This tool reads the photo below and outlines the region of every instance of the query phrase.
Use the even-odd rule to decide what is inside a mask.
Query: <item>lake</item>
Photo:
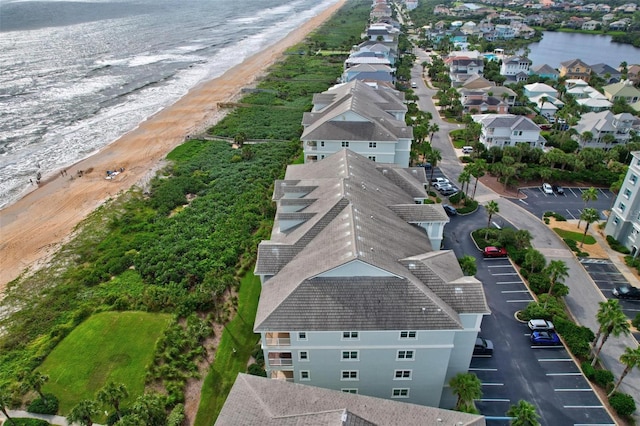
[[[628,44],[613,43],[609,35],[597,35],[577,33],[556,32],[544,31],[542,41],[529,44],[530,53],[528,57],[533,61],[533,65],[547,64],[555,68],[559,68],[561,62],[577,58],[589,65],[600,63],[605,63],[617,69],[622,61],[626,61],[629,65],[640,62],[640,49]]]

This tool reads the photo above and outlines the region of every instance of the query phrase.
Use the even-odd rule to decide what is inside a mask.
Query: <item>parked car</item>
[[[431,163],[427,162],[422,164],[421,163],[421,167],[423,167],[427,170],[431,170],[432,166]]]
[[[413,81],[411,83],[411,87],[413,88],[417,88],[417,82]]]
[[[447,204],[443,204],[442,206],[448,216],[455,216],[457,215],[457,211],[454,207]]]
[[[552,186],[548,183],[543,183],[542,185],[542,189],[545,194],[553,194],[553,191]]]
[[[486,355],[491,356],[493,353],[493,349],[494,347],[492,341],[485,339],[481,337],[477,337],[473,352],[473,355]]]
[[[537,330],[532,332],[530,339],[532,345],[560,345],[561,343],[559,336],[555,332],[551,330]]]
[[[548,330],[554,330],[554,326],[552,322],[544,319],[531,319],[528,323],[529,328],[533,331],[538,330],[538,331],[543,330],[541,331]]]
[[[462,149],[462,153],[465,154],[469,154],[473,152],[473,147],[469,146],[463,146]]]
[[[623,299],[627,299],[640,300],[640,289],[629,285],[623,285],[615,288],[611,292],[617,297]]]
[[[450,181],[448,179],[440,177],[436,177],[438,178],[433,178],[431,181],[432,185],[434,185],[438,183],[450,183]]]
[[[455,187],[449,187],[451,188],[447,188],[440,191],[441,195],[449,197],[447,196],[450,196],[456,194],[458,191],[459,190]]]
[[[564,195],[564,190],[562,186],[557,185],[553,185],[552,188],[553,192],[554,192],[559,195]]]
[[[440,190],[450,188],[454,186],[450,184],[452,183],[446,182],[437,182],[439,183],[435,183],[433,186],[436,190]]]
[[[486,258],[502,257],[506,257],[508,254],[506,249],[502,247],[499,247],[489,246],[484,248],[483,252],[483,256]]]

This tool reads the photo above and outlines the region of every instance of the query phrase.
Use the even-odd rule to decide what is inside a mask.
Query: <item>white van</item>
[[[469,154],[473,152],[473,147],[469,146],[463,146],[462,149],[462,153],[465,154]]]
[[[417,83],[414,81],[411,82],[411,87],[413,88],[417,88]]]

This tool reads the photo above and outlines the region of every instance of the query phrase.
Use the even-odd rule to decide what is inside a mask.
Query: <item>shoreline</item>
[[[255,84],[258,78],[266,73],[266,69],[282,57],[286,49],[304,40],[307,35],[327,20],[348,1],[339,0],[278,41],[233,67],[217,78],[198,84],[179,100],[140,123],[137,127],[92,155],[68,167],[64,176],[58,171],[42,180],[40,185],[15,202],[0,210],[0,300],[4,294],[7,284],[28,270],[32,272],[43,266],[57,250],[72,234],[76,226],[98,207],[108,200],[151,178],[162,165],[167,154],[183,142],[188,136],[202,133],[222,119],[228,112],[217,108],[219,102],[230,102],[240,97],[242,89]],[[105,179],[107,171],[121,168],[125,170],[111,179]]]

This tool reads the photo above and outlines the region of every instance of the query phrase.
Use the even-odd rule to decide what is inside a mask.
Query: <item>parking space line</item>
[[[505,302],[510,303],[528,303],[533,301],[533,299],[527,299],[525,300],[508,300]]]
[[[507,282],[502,281],[504,282],[497,282],[495,283],[501,285],[506,284],[520,284],[523,282],[521,281],[505,281]]]
[[[592,392],[594,391],[590,388],[575,389],[571,389],[567,388],[568,389],[554,389],[555,392]]]
[[[504,386],[504,384],[502,383],[483,383],[480,385],[485,386]]]
[[[640,312],[640,309],[626,308],[623,307],[623,311],[638,312]]]
[[[582,374],[582,372],[570,372],[566,373],[546,373],[546,376],[581,376]]]
[[[501,291],[502,294],[515,293],[528,293],[528,290],[514,290],[510,291]]]
[[[570,405],[566,405],[562,407],[565,408],[573,408],[580,409],[587,408],[602,409],[605,407],[601,405],[588,406],[584,406],[574,405],[576,406]]]
[[[467,370],[472,371],[498,371],[497,368],[470,368]]]
[[[511,273],[501,273],[493,274],[493,273],[490,275],[496,276],[500,276],[513,275],[517,275],[516,271]]]
[[[512,268],[514,267],[510,264],[506,265],[492,265],[486,266],[489,268]]]
[[[537,360],[540,362],[573,362],[573,359],[567,358],[541,358]]]
[[[512,401],[510,399],[502,398],[488,398],[484,399],[477,399],[474,401],[485,402],[508,402]]]
[[[572,426],[617,426],[613,423],[611,424],[605,423],[604,424],[598,423],[592,423],[586,424],[582,423],[584,424],[575,424]]]
[[[568,191],[572,191],[570,192],[576,197],[578,197],[573,190],[574,189],[568,188],[566,188],[570,190]]]
[[[565,209],[567,212],[572,218],[572,219],[576,219],[576,217],[567,209]]]
[[[599,189],[599,190],[607,199],[610,198],[602,189]]]

